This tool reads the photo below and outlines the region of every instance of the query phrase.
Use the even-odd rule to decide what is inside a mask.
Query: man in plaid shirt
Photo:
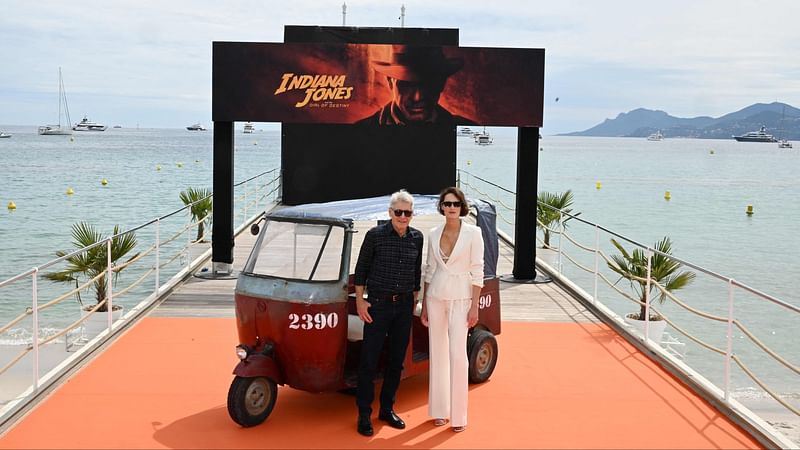
[[[361,247],[355,270],[356,304],[359,316],[364,322],[363,341],[358,375],[357,396],[358,415],[357,429],[360,434],[370,437],[373,433],[371,417],[374,394],[374,380],[384,341],[388,336],[388,355],[380,397],[379,419],[398,429],[405,429],[405,422],[392,410],[403,367],[403,362],[409,342],[415,300],[420,289],[423,237],[420,231],[409,226],[413,212],[413,198],[405,189],[392,194],[388,211],[391,220],[368,230]],[[369,297],[364,298],[365,287]]]

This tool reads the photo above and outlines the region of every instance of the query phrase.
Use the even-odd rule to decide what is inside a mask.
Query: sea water
[[[539,155],[538,186],[540,191],[561,192],[570,189],[574,194],[573,212],[580,212],[580,218],[601,225],[647,246],[666,235],[673,239],[673,253],[684,260],[732,278],[797,306],[800,302],[796,287],[800,274],[800,239],[796,222],[800,216],[800,152],[773,144],[739,143],[729,140],[602,138],[545,136],[540,142]],[[18,209],[0,211],[0,281],[52,260],[57,250],[72,250],[70,228],[75,222],[88,221],[107,236],[116,224],[126,230],[182,207],[178,192],[190,187],[211,189],[213,162],[212,133],[170,129],[109,129],[104,132],[77,132],[72,136],[38,136],[35,127],[1,127],[15,136],[0,141],[0,207],[13,200]],[[515,191],[517,149],[514,129],[490,129],[494,145],[478,147],[469,137],[457,137],[458,161],[463,180],[475,175]],[[797,366],[800,352],[795,335],[800,318],[741,290],[736,293],[736,311],[749,328]],[[235,182],[280,166],[280,132],[275,124],[258,124],[255,134],[235,133]],[[727,284],[701,273],[691,288],[676,293],[696,307],[724,316],[729,305]],[[664,306],[692,331],[716,330],[705,339],[724,349],[727,324],[708,323],[676,308]],[[685,353],[686,362],[702,366],[716,384],[722,385],[722,357],[690,345]],[[768,370],[767,379],[790,398],[800,392],[796,375],[778,367]],[[31,300],[0,298],[0,325],[18,315]],[[771,364],[763,353],[748,348],[742,332],[736,332],[736,352],[749,355],[748,365]],[[621,300],[608,287],[601,287],[598,296],[620,314],[637,309]],[[594,245],[595,230],[573,220],[567,230],[586,245]],[[566,274],[592,293],[592,276],[564,265]],[[500,208],[499,227],[513,235],[513,212]],[[479,188],[513,206],[514,199],[500,189],[483,184]],[[753,383],[739,376],[739,392],[748,393]],[[604,233],[601,246],[608,255],[615,252]],[[593,268],[594,255],[574,256]],[[744,213],[748,204],[755,208],[752,217]]]
[[[796,281],[800,279],[800,237],[797,222],[800,217],[800,151],[778,148],[777,143],[740,143],[732,140],[668,139],[650,142],[643,138],[543,137],[538,150],[538,190],[559,193],[570,189],[574,194],[573,213],[580,213],[579,218],[604,227],[648,247],[667,235],[672,241],[674,255],[699,267],[737,281],[796,306],[800,304]],[[800,365],[800,349],[795,331],[800,328],[800,316],[740,288],[729,289],[728,282],[686,266],[698,276],[691,285],[674,293],[692,308],[726,319],[732,292],[734,317],[768,347],[778,352],[794,366]],[[513,199],[500,189],[474,179],[473,174],[513,191],[516,186],[516,132],[501,128],[493,132],[494,145],[477,146],[468,138],[459,138],[458,167],[470,173],[460,175],[483,192],[513,206]],[[796,407],[800,402],[800,377],[755,347],[740,328],[733,326],[732,352]],[[703,342],[725,351],[727,344],[727,322],[704,319],[668,301],[661,305],[662,311]],[[672,329],[668,332],[684,344],[678,348],[685,361],[719,386],[724,386],[725,356],[709,351]],[[613,236],[601,231],[599,241],[594,228],[574,220],[567,222],[567,232],[582,245],[593,248],[596,240],[606,256],[618,253],[609,241]],[[621,316],[638,310],[638,305],[630,303],[600,280],[597,297]],[[731,368],[731,386],[738,397],[765,396],[735,363]],[[577,267],[562,256],[563,272],[591,295],[594,290],[594,276]],[[550,245],[558,246],[590,271],[595,267],[595,256],[553,236]],[[630,284],[609,271],[601,258],[598,267],[620,291],[631,293]],[[498,226],[513,236],[513,211],[499,207]],[[634,246],[617,237],[629,252]],[[754,214],[746,215],[747,206],[752,204]],[[550,252],[551,262],[556,265],[555,256]]]

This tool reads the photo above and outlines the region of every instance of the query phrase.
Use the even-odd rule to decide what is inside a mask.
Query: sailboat
[[[74,132],[71,127],[71,123],[62,76],[61,67],[59,67],[59,106],[58,125],[46,125],[38,127],[38,135],[70,135]],[[66,121],[62,127],[62,103],[63,105],[63,111],[66,118]]]
[[[779,148],[792,148],[792,143],[785,139],[781,138],[779,140]],[[783,125],[785,114],[785,107],[784,105],[783,109],[780,128],[781,128],[781,135],[782,137],[783,131]]]

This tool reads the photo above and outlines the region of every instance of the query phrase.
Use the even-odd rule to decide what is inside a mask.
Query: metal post
[[[401,28],[404,27],[405,9],[404,3],[401,7],[401,14],[400,18],[401,22]]]
[[[37,284],[38,272],[38,268],[34,268],[32,283],[32,334],[33,356],[33,390],[37,391],[39,387],[39,335],[38,308],[38,288]]]
[[[727,403],[730,399],[730,379],[732,355],[733,329],[733,305],[734,297],[732,279],[729,279],[728,284],[728,310],[727,333],[727,337],[724,374],[724,398]]]
[[[646,341],[650,340],[649,332],[650,324],[650,315],[649,311],[650,305],[650,295],[649,293],[650,289],[651,269],[652,251],[648,248],[647,255],[647,276],[645,292],[645,337]]]
[[[107,310],[107,322],[110,335],[112,325],[113,303],[112,299],[113,295],[112,289],[112,275],[113,273],[111,264],[111,260],[112,238],[109,238],[107,242]]]
[[[191,255],[191,251],[190,251],[192,243],[192,237],[193,231],[190,227],[187,234],[186,258],[186,268],[188,269],[191,265],[191,260],[190,262]],[[200,221],[198,221],[197,224],[198,230],[200,225]]]
[[[160,274],[160,217],[156,220],[155,243],[155,295],[158,295],[160,284],[159,276]]]
[[[564,232],[563,219],[563,214],[559,214],[559,224],[558,247],[558,261],[557,263],[558,267],[557,269],[560,275],[562,272],[562,236]]]
[[[595,224],[595,258],[594,281],[594,289],[592,302],[594,305],[597,301],[598,295],[598,289],[599,267],[599,228],[597,224]]]
[[[345,26],[346,24],[346,3],[343,3],[342,6],[342,26]]]

